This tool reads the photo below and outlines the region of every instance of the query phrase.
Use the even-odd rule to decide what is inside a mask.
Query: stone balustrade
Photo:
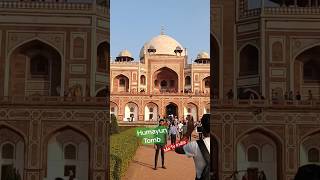
[[[274,15],[272,14],[281,15],[319,15],[320,13],[320,8],[318,7],[280,7],[268,7],[264,8],[264,14],[269,15]]]
[[[14,96],[6,97],[8,96],[4,96],[0,97],[0,104],[3,105],[62,105],[60,106],[69,105],[76,105],[101,106],[105,106],[107,101],[108,100],[104,97],[71,97],[51,96]]]
[[[47,12],[48,11],[65,11],[66,13],[70,13],[82,11],[85,13],[96,13],[100,15],[108,15],[110,10],[106,7],[98,5],[94,5],[89,3],[77,3],[61,2],[57,3],[53,2],[23,2],[11,1],[13,2],[7,1],[0,1],[0,10],[5,9],[6,11],[11,10],[26,10],[39,11],[43,10]]]
[[[261,13],[261,9],[259,8],[255,9],[251,9],[243,12],[243,14],[240,14],[240,18],[245,18],[259,16]]]
[[[73,10],[91,10],[92,6],[91,4],[85,3],[60,3],[42,2],[9,2],[4,1],[0,2],[0,8],[8,8],[27,9],[54,9]]]
[[[210,95],[210,93],[185,93],[165,92],[155,92],[151,93],[145,92],[113,92],[112,91],[111,96],[184,96],[195,97],[193,96],[202,97],[209,97]]]
[[[130,61],[124,62],[126,61],[121,62],[111,61],[110,64],[118,64],[129,65],[127,64],[134,65],[139,65],[140,62],[134,61]]]
[[[301,101],[295,100],[214,100],[211,102],[213,102],[212,106],[215,107],[240,107],[238,108],[245,107],[264,107],[262,108],[269,107],[279,107],[277,108],[286,107],[291,108],[295,107],[304,108],[320,108],[320,100],[299,100]]]
[[[320,13],[320,8],[318,7],[264,7],[263,10],[260,8],[252,9],[244,11],[240,14],[240,18],[247,18],[261,16],[262,13],[265,16],[269,16],[286,15],[290,16],[305,15],[319,15]]]

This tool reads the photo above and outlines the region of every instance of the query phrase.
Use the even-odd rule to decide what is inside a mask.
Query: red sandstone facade
[[[108,150],[108,120],[109,114],[106,100],[103,96],[107,94],[106,86],[108,81],[109,58],[109,3],[84,0],[80,2],[63,1],[52,2],[48,0],[42,1],[8,1],[0,1],[0,122],[0,167],[0,175],[3,180],[11,165],[18,170],[23,180],[36,180],[51,179],[68,176],[71,170],[77,179],[93,179],[97,180],[108,179],[108,164],[107,160]],[[95,98],[99,95],[103,98]]]
[[[319,1],[268,1],[253,1],[249,0],[227,1],[212,0],[211,5],[211,52],[213,59],[211,72],[213,79],[211,108],[213,125],[212,126],[214,138],[213,145],[213,165],[217,173],[215,179],[227,180],[231,176],[238,171],[240,180],[247,173],[260,173],[264,171],[268,179],[292,180],[299,166],[312,163],[320,164],[319,156],[320,152],[319,139],[320,131],[319,120],[319,89],[318,62],[320,42],[319,35],[320,24],[319,13]],[[296,95],[298,91],[301,95],[301,100],[297,100]],[[293,92],[292,100],[285,93]],[[233,96],[227,96],[231,88]],[[249,167],[254,169],[251,171],[247,171]]]

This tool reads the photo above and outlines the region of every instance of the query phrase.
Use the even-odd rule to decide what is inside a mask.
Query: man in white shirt
[[[169,134],[171,139],[171,144],[176,144],[176,137],[178,133],[177,126],[173,123],[175,122],[172,122],[169,130]]]
[[[178,125],[178,129],[180,141],[182,138],[183,130],[182,126],[183,128],[183,123],[180,121]]]
[[[210,178],[208,173],[206,177],[202,176],[202,174],[207,165],[209,169],[210,165],[210,156],[209,156],[205,159],[197,141],[193,141],[181,147],[176,147],[175,151],[180,154],[185,154],[189,157],[193,157],[196,169],[196,180],[200,180],[206,178]],[[203,129],[203,134],[204,138],[203,141],[207,150],[207,151],[210,155],[210,114],[204,114],[202,118],[201,117],[201,122]],[[188,131],[187,133],[187,137],[192,132]]]

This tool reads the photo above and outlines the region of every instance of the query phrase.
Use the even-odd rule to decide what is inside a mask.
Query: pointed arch
[[[149,101],[151,102],[146,103],[144,107],[144,121],[148,121],[150,120],[157,121],[158,119],[159,112],[159,108],[158,104],[154,103],[156,102]]]
[[[180,87],[179,79],[180,79],[179,73],[176,72],[176,71],[169,67],[164,66],[164,67],[159,68],[155,71],[154,71],[152,75],[152,79],[151,88],[155,89],[157,91],[178,91]]]
[[[48,177],[48,170],[50,167],[48,164],[49,147],[49,142],[53,136],[54,137],[56,135],[60,132],[62,133],[68,131],[74,132],[75,134],[79,135],[84,138],[87,144],[87,157],[88,165],[87,163],[88,168],[84,168],[87,169],[85,170],[89,172],[89,166],[90,167],[89,163],[91,155],[92,149],[92,142],[93,142],[91,137],[88,133],[81,129],[72,125],[68,124],[60,127],[57,127],[49,132],[43,139],[42,142],[42,148],[44,153],[42,155],[42,159],[43,159],[42,163],[42,167],[44,167],[45,173],[45,177],[49,178]],[[76,137],[72,137],[72,138],[77,139]],[[80,150],[81,148],[77,149]]]
[[[138,121],[139,119],[139,113],[140,109],[139,108],[138,103],[137,103],[133,101],[128,101],[130,102],[125,103],[124,110],[123,108],[124,113],[124,117],[123,121]]]
[[[295,61],[296,60],[298,56],[299,56],[304,52],[315,47],[320,46],[320,42],[316,42],[316,43],[311,44],[302,48],[294,54],[292,59],[290,60]]]
[[[171,115],[176,116],[178,117],[179,115],[179,111],[177,103],[171,101],[167,103],[166,102],[165,111],[165,115],[167,116]]]
[[[130,81],[129,77],[121,73],[117,75],[112,78],[113,93],[114,92],[129,92],[130,86]]]
[[[299,143],[300,143],[308,137],[316,134],[320,134],[320,128],[316,128],[316,129],[309,132],[305,134],[300,138]]]
[[[276,160],[274,162],[276,165],[276,173],[275,175],[277,179],[282,179],[283,165],[282,167],[283,157],[283,153],[284,155],[283,148],[283,140],[277,134],[270,130],[266,128],[262,127],[255,127],[245,131],[238,135],[236,139],[235,140],[235,144],[237,144],[237,146],[247,137],[248,137],[252,134],[257,134],[268,139],[273,143],[274,143],[275,149],[275,156]],[[237,157],[237,166],[240,161],[239,158],[240,157],[238,153],[238,147],[236,152],[235,150],[235,157]]]
[[[208,93],[209,89],[210,91],[211,81],[210,83],[211,79],[210,76],[206,76],[208,77],[204,77],[202,80],[202,90],[204,93]]]
[[[320,164],[320,158],[319,160],[320,152],[320,144],[319,140],[320,136],[320,129],[318,128],[304,135],[299,139],[300,153],[299,164],[300,166],[312,163]],[[314,154],[315,152],[311,150],[317,150],[317,154],[318,153],[315,157]]]
[[[65,66],[64,57],[61,51],[56,47],[49,42],[39,38],[35,37],[27,40],[20,43],[10,50],[6,57],[5,70],[5,82],[4,95],[6,96],[10,94],[17,93],[16,95],[29,95],[38,94],[43,95],[64,96],[64,70]],[[17,88],[17,84],[19,80],[20,85],[19,87],[23,86],[30,87],[25,85],[27,80],[34,81],[41,84],[45,88],[41,90],[37,89],[28,88]],[[17,76],[18,70],[17,69],[13,70],[13,67],[16,67],[16,64],[19,64],[21,68],[26,66],[29,68],[31,73],[25,69],[20,68],[20,71],[24,72],[23,76]],[[41,76],[36,72],[39,70]],[[16,80],[12,80],[13,77]],[[29,67],[27,65],[31,66]]]
[[[13,126],[12,126],[8,124],[6,124],[0,123],[0,130],[3,129],[7,129],[15,133],[21,137],[23,139],[24,143],[26,143],[28,138],[27,137],[24,133]]]
[[[113,101],[110,101],[110,114],[114,114],[118,119],[119,108],[119,105]]]
[[[62,59],[64,60],[64,53],[60,51],[60,49],[56,47],[56,46],[51,43],[50,42],[38,37],[35,37],[28,39],[17,44],[11,48],[10,49],[8,52],[7,57],[10,57],[11,55],[17,48],[22,46],[23,45],[36,40],[48,45],[49,46],[50,46],[56,50],[59,54]]]
[[[96,70],[99,72],[104,72],[108,71],[109,60],[110,56],[110,45],[108,41],[103,41],[98,44],[96,50],[97,54],[96,65],[97,63]]]
[[[15,128],[10,126],[11,125],[0,124],[0,135],[1,139],[0,144],[0,152],[1,150],[0,159],[0,167],[7,166],[5,165],[10,165],[15,168],[21,173],[19,174],[24,174],[25,172],[25,168],[24,168],[27,161],[26,149],[27,143],[28,142],[26,138],[23,133],[19,130]],[[3,173],[2,175],[6,173],[2,172]]]
[[[254,75],[258,75],[260,71],[260,51],[258,46],[250,42],[249,42],[247,43],[246,43],[239,48],[238,55],[238,62],[237,60],[238,68],[238,76],[245,76]]]
[[[96,97],[107,97],[109,94],[109,89],[106,88],[106,87],[102,87],[98,89],[95,94],[96,94]]]
[[[92,139],[90,135],[86,132],[81,129],[70,124],[68,124],[61,127],[58,127],[52,130],[43,138],[43,142],[46,142],[53,136],[51,135],[57,134],[55,133],[63,131],[67,130],[71,130],[76,132],[82,135],[91,143],[92,141]],[[46,143],[42,143],[44,144]]]
[[[193,118],[195,122],[199,120],[199,109],[198,105],[192,102],[189,102],[185,104],[184,109],[184,119],[189,115],[191,115]]]

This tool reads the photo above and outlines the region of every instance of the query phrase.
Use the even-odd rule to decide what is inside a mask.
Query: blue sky
[[[161,31],[161,27],[164,26],[164,33],[176,39],[183,47],[188,49],[189,60],[194,60],[200,51],[205,51],[209,53],[210,45],[210,0],[111,0],[110,19],[110,25],[111,55],[113,60],[118,55],[121,50],[128,49],[132,54],[135,60],[139,60],[139,52],[144,43],[148,41],[153,37],[159,35]]]

